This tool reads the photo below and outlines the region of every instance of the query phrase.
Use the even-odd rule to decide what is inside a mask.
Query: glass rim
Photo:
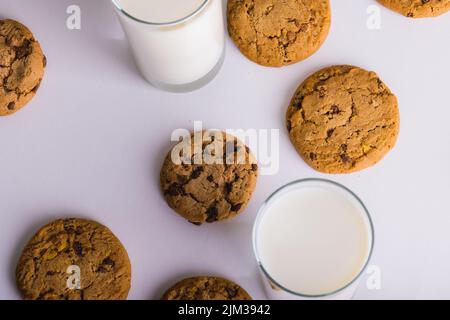
[[[373,250],[374,249],[375,235],[373,221],[367,208],[363,202],[352,190],[337,182],[331,180],[319,178],[307,178],[305,179],[295,180],[280,187],[266,199],[259,209],[253,226],[252,238],[254,255],[257,261],[258,266],[266,277],[277,287],[286,292],[302,298],[319,298],[330,297],[343,291],[353,285],[362,275],[366,269],[372,256]],[[308,182],[317,182],[331,185],[337,187],[350,195],[359,203],[365,214],[369,225],[371,239],[370,248],[363,266],[356,276],[352,280],[342,287],[330,292],[312,295],[310,294],[305,294],[291,290],[282,285],[273,278],[265,268],[259,256],[257,245],[257,230],[269,203],[278,195],[286,189],[293,186],[303,184]]]
[[[127,17],[135,21],[136,22],[152,26],[172,26],[180,24],[185,22],[191,19],[203,11],[203,10],[206,6],[211,0],[204,0],[200,6],[195,10],[191,13],[184,17],[172,21],[164,22],[153,22],[140,19],[129,13],[125,10],[124,10],[120,4],[120,0],[111,0],[111,1],[114,5],[116,9]]]

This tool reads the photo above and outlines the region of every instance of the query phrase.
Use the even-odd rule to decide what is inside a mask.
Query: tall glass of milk
[[[319,179],[307,179],[293,182],[281,188],[269,197],[260,209],[253,229],[253,243],[255,255],[264,279],[265,289],[270,299],[328,299],[343,300],[352,298],[372,253],[374,240],[373,225],[368,211],[362,202],[352,191],[335,182]]]
[[[222,2],[221,0],[112,0],[116,11],[127,38],[137,65],[144,78],[154,86],[167,91],[184,92],[195,90],[205,85],[214,78],[220,69],[224,58],[225,44],[225,37]]]

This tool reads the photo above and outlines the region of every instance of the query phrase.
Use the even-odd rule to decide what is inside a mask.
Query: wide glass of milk
[[[307,179],[293,182],[281,188],[269,197],[260,209],[253,229],[253,244],[256,258],[263,276],[268,297],[272,299],[351,299],[370,258],[373,249],[374,237],[373,225],[368,211],[362,202],[352,191],[335,182],[319,179]]]
[[[222,2],[221,0],[112,0],[119,19],[126,35],[137,65],[144,78],[154,86],[167,91],[184,92],[195,90],[203,86],[213,79],[220,69],[224,58],[225,44],[225,37]]]

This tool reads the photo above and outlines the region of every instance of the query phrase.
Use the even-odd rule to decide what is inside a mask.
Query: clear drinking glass
[[[259,210],[256,219],[253,230],[253,245],[254,253],[262,275],[266,293],[270,299],[281,300],[312,300],[316,299],[331,300],[345,300],[352,299],[363,274],[368,264],[372,254],[374,243],[374,230],[371,218],[367,209],[361,200],[349,189],[335,182],[322,179],[304,179],[292,182],[282,187],[273,193],[263,204]],[[309,188],[311,187],[326,188],[332,192],[336,192],[347,197],[355,206],[357,212],[361,214],[361,219],[365,234],[367,234],[367,246],[364,245],[365,250],[364,257],[360,261],[362,262],[352,278],[343,285],[327,292],[322,292],[319,294],[307,294],[295,291],[286,284],[282,285],[276,277],[269,272],[265,261],[261,258],[260,238],[263,233],[261,225],[263,219],[265,215],[277,201],[285,201],[283,197],[300,188]],[[269,224],[269,228],[279,228],[281,237],[285,237],[283,232],[278,224]],[[280,250],[280,254],[294,256],[296,252]],[[317,278],[311,281],[322,280],[317,273]],[[318,266],[317,270],[323,270],[323,266]],[[326,202],[330,199],[323,198],[322,201]],[[299,276],[302,268],[298,267]],[[326,237],[326,234],[321,234],[321,237]],[[293,221],[286,221],[287,225]],[[326,266],[330,269],[334,266]],[[276,260],[278,256],[274,258]]]
[[[186,92],[198,89],[210,82],[218,73],[223,63],[225,52],[225,33],[222,4],[221,0],[205,0],[190,14],[178,20],[161,22],[144,21],[124,9],[123,0],[112,0],[121,24],[126,35],[138,68],[145,79],[154,86],[163,90],[175,92]]]

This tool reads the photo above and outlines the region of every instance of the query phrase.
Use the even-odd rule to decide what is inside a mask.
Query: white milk
[[[345,287],[358,277],[365,265],[370,254],[372,243],[372,237],[370,221],[361,203],[349,192],[337,185],[328,182],[317,180],[313,180],[292,185],[287,187],[272,198],[262,210],[255,228],[255,246],[259,262],[272,279],[282,287],[298,294],[312,296],[327,295]],[[271,298],[290,299],[300,298],[282,290],[275,290],[268,286]],[[336,295],[325,298],[343,299],[351,298],[355,288],[348,288]]]
[[[142,74],[148,81],[156,86],[170,90],[181,91],[193,89],[201,86],[213,78],[220,67],[223,58],[225,37],[221,0],[146,0],[113,0],[121,23],[129,42],[136,62]],[[202,82],[195,85],[185,86],[196,82]],[[175,22],[181,19],[182,22]]]
[[[175,21],[186,17],[197,10],[203,4],[204,0],[119,0],[118,2],[123,10],[138,19],[155,23],[165,23]]]

